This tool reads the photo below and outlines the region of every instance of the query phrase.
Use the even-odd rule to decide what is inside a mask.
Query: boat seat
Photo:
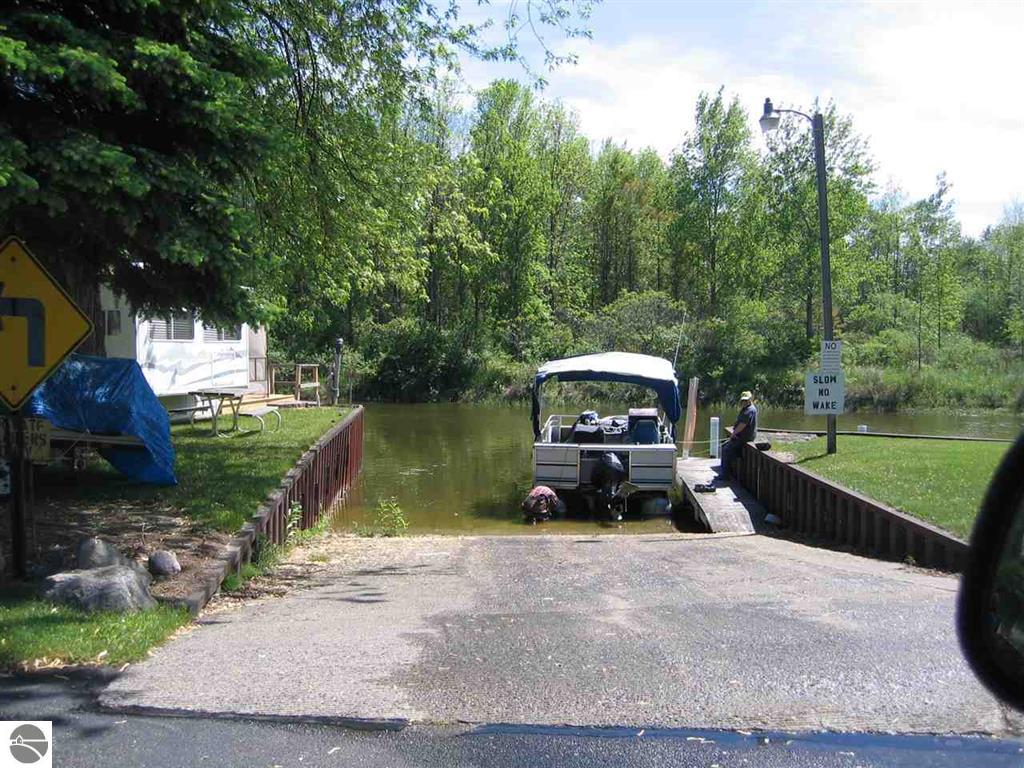
[[[658,412],[657,408],[630,408],[628,412],[627,421],[627,429],[631,432],[636,424],[640,421],[645,420],[652,420],[657,422],[658,416]]]
[[[657,420],[642,418],[635,421],[629,433],[628,442],[635,444],[656,444],[660,442],[660,438]]]
[[[600,425],[575,424],[569,439],[569,442],[576,444],[603,444],[605,435],[603,430]]]

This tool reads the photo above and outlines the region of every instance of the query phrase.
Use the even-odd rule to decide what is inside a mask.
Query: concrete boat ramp
[[[660,535],[555,535],[363,539],[329,534],[297,554],[295,587],[284,595],[208,612],[197,625],[118,677],[101,697],[105,706],[136,712],[233,716],[400,727],[406,723],[468,723],[950,733],[1005,733],[1012,728],[1003,709],[977,682],[960,653],[953,622],[957,580],[951,576],[807,546],[765,535],[676,533]]]
[[[716,470],[720,460],[714,458],[680,458],[677,463],[677,481],[685,498],[692,506],[698,519],[713,533],[754,534],[764,529],[766,510],[756,499],[737,482],[721,480]],[[701,492],[694,489],[699,486],[710,484],[715,486],[714,492]]]

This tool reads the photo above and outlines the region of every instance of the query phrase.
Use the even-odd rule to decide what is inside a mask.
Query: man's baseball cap
[[[752,400],[753,398],[752,392],[748,390],[744,390],[746,391],[741,392],[739,399],[742,401],[747,400]]]

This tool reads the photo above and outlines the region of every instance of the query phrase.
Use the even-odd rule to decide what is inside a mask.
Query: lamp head
[[[767,133],[777,129],[780,121],[780,115],[776,113],[774,107],[770,98],[765,98],[763,113],[759,121],[760,126],[763,133]]]

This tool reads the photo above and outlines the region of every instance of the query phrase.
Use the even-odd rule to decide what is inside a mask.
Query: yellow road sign
[[[0,245],[0,398],[12,409],[18,409],[31,394],[92,331],[92,323],[67,294],[17,238],[10,237]]]

